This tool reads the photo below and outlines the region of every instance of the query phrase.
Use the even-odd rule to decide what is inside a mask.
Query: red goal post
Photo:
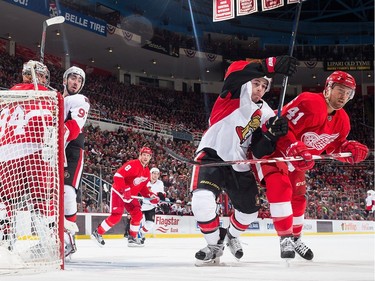
[[[64,221],[63,208],[64,150],[63,130],[64,126],[63,99],[60,93],[53,91],[46,91],[0,91],[0,274],[23,273],[27,271],[38,272],[64,268],[64,245],[63,241]]]

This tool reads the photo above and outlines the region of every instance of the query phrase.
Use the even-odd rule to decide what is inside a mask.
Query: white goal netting
[[[63,143],[61,139],[63,105],[61,95],[53,91],[0,91],[0,275],[28,271],[45,271],[63,267],[62,240],[62,218],[63,188]]]

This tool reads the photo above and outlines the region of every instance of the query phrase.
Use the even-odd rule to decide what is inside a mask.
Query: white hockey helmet
[[[158,168],[154,167],[153,168],[152,167],[150,171],[151,175],[153,173],[160,173],[160,170]]]
[[[22,74],[24,77],[24,82],[30,83],[34,82],[32,78],[32,68],[34,69],[37,81],[36,80],[37,83],[47,87],[48,85],[49,87],[50,79],[50,73],[47,67],[47,66],[40,62],[39,61],[29,60],[29,61],[23,64]]]
[[[373,190],[368,190],[367,193],[368,196],[372,196],[375,195],[375,191]]]
[[[85,82],[85,76],[86,76],[84,71],[80,68],[76,66],[72,66],[65,71],[63,75],[63,82],[64,86],[69,94],[70,95],[74,94],[72,93],[70,93],[66,87],[67,80],[69,76],[69,75],[73,74],[80,75],[82,78],[82,83],[80,88],[77,92],[77,94],[83,89]]]

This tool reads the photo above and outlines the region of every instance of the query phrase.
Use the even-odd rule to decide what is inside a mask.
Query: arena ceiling
[[[149,20],[153,26],[163,27],[169,29],[189,33],[192,27],[203,37],[209,32],[222,35],[224,31],[234,35],[243,35],[260,38],[262,42],[272,44],[279,43],[288,45],[289,43],[296,5],[290,5],[274,10],[236,18],[225,22],[217,23],[212,23],[212,0],[190,0],[190,6],[187,0],[176,0],[162,1],[148,0],[140,1],[136,0],[118,1],[79,1],[69,0],[74,4],[79,4],[83,9],[92,10],[96,12],[106,13],[112,9],[119,9],[124,13],[125,17],[137,14]],[[175,58],[126,44],[125,40],[119,36],[102,36],[84,30],[68,24],[64,24],[59,28],[52,28],[47,29],[46,52],[61,57],[68,53],[71,60],[111,71],[115,74],[119,65],[122,70],[140,73],[145,70],[150,77],[169,77],[172,73],[176,78],[189,79],[201,79],[211,81],[222,81],[222,65],[218,63],[211,63],[188,59],[183,57]],[[368,40],[373,43],[374,0],[329,0],[323,1],[307,0],[303,5],[297,39],[316,40],[310,43],[318,44],[325,36],[341,44],[357,38],[357,43],[368,44]],[[6,38],[10,34],[16,43],[32,48],[38,53],[37,44],[41,39],[42,23],[46,17],[0,0],[0,9],[2,16],[0,20],[0,37]],[[288,82],[300,84],[302,80],[305,85],[316,85],[316,81],[324,81],[327,74],[321,71],[300,72]],[[368,78],[367,73],[355,72],[356,79],[364,83],[373,83],[373,76]],[[190,7],[194,15],[194,25],[191,20]],[[316,75],[317,79],[312,81],[312,74]],[[62,35],[55,35],[58,29]],[[206,68],[210,68],[210,73],[206,73]],[[315,30],[320,30],[318,37]],[[114,52],[107,52],[110,47]],[[95,62],[90,62],[93,57]],[[153,64],[154,59],[158,64]]]

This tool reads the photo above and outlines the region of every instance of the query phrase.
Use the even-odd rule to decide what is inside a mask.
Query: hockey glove
[[[165,200],[165,193],[162,192],[158,192],[157,195],[160,199],[161,200]]]
[[[129,203],[133,200],[132,197],[131,193],[131,189],[130,187],[126,187],[123,194],[124,201],[125,203]]]
[[[289,56],[285,55],[285,56],[270,57],[262,61],[262,66],[265,73],[266,75],[271,74],[271,76],[276,73],[277,74],[282,74],[288,76],[292,76],[297,70],[297,65],[299,64],[296,58]]]
[[[301,171],[306,171],[312,169],[315,163],[310,152],[309,153],[308,149],[304,143],[300,141],[291,144],[287,150],[286,151],[286,155],[289,157],[301,157],[304,159],[297,161],[293,161],[292,163],[296,170]]]
[[[160,198],[155,194],[150,194],[149,199],[150,197],[150,201],[149,201],[150,203],[155,205],[159,203],[160,202]]]
[[[288,122],[286,118],[282,116],[283,117],[279,117],[275,116],[270,118],[269,119],[264,125],[263,123],[262,129],[264,136],[268,139],[274,142],[276,142],[280,136],[283,136],[287,134],[288,130]]]
[[[340,152],[348,152],[352,153],[352,157],[340,158],[339,160],[343,162],[347,162],[351,164],[358,163],[365,160],[367,157],[369,150],[367,146],[360,143],[356,141],[350,140],[349,141],[345,141],[341,146],[340,150],[342,151]]]

